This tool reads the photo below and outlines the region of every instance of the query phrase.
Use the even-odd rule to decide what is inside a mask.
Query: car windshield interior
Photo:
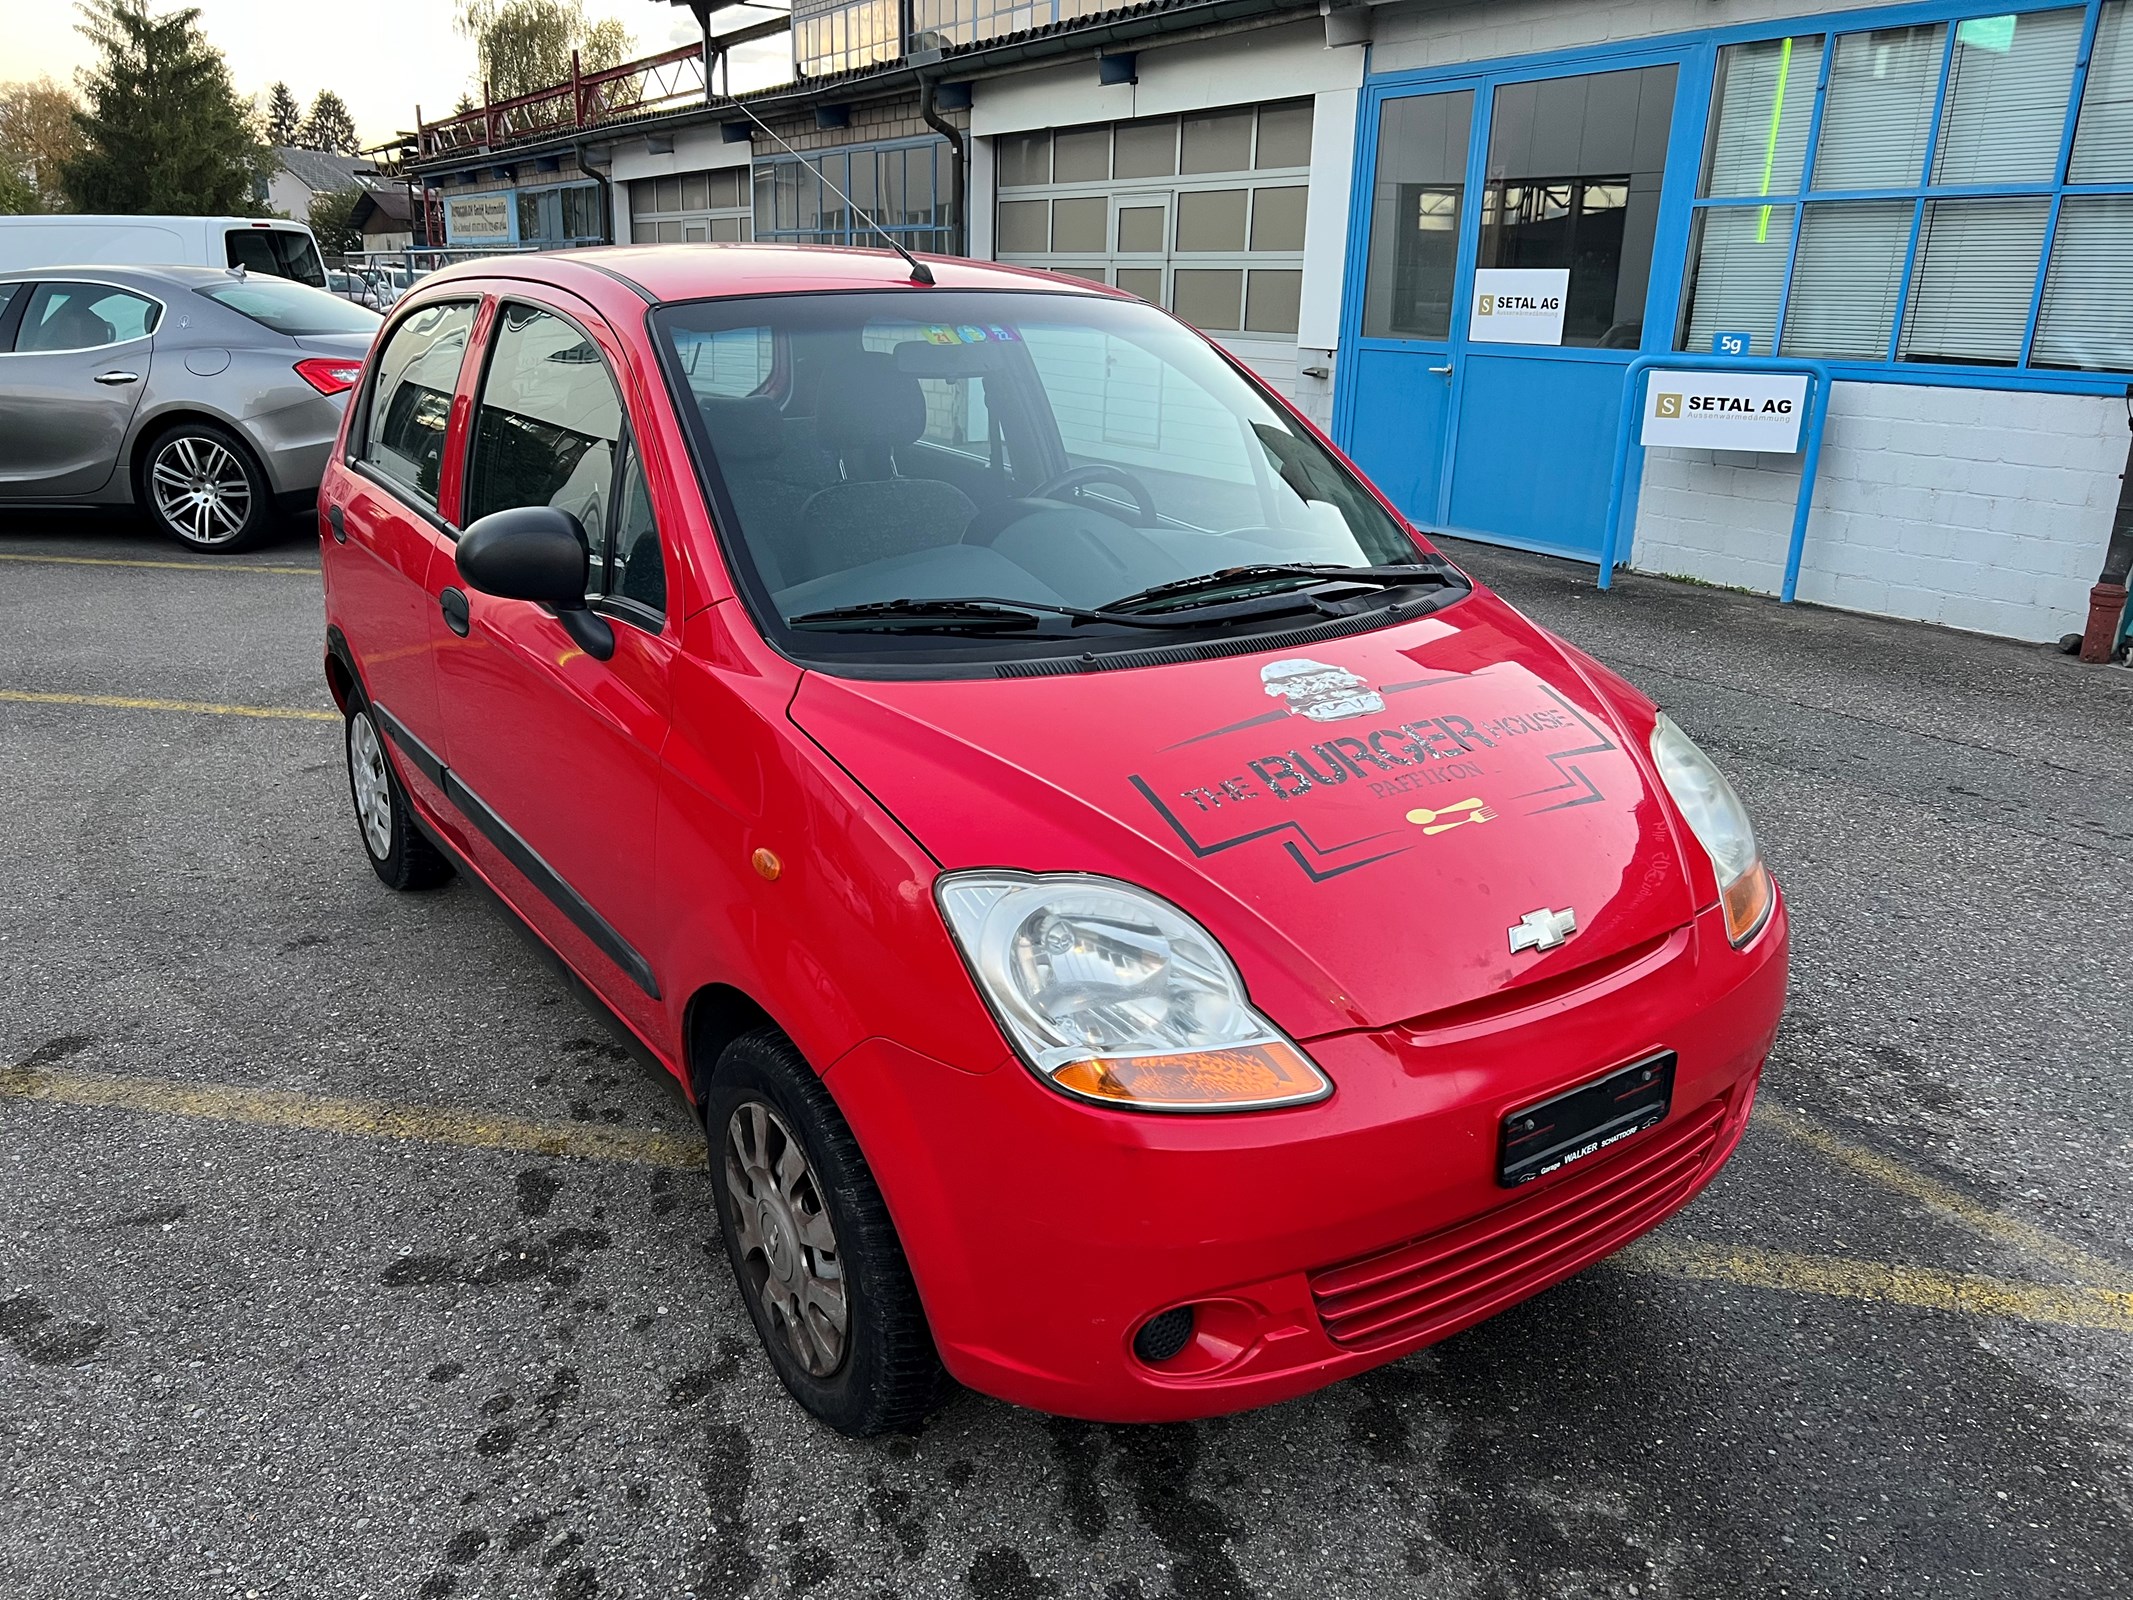
[[[720,521],[772,630],[802,654],[1033,653],[1149,647],[1259,624],[1280,628],[1399,605],[1438,604],[1465,581],[1420,548],[1348,469],[1194,333],[1142,303],[1063,293],[902,290],[789,295],[673,304],[654,314],[677,397],[688,416]]]

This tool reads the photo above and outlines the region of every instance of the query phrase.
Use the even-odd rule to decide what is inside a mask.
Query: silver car
[[[323,290],[235,269],[172,267],[50,267],[0,276],[0,509],[54,505],[138,505],[159,527],[192,548],[220,553],[246,548],[271,532],[280,514],[312,505],[346,402],[381,318]]]

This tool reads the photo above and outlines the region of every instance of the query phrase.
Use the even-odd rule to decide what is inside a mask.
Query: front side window
[[[1339,461],[1203,340],[1152,308],[1129,301],[1067,294],[928,291],[794,295],[668,305],[652,316],[677,402],[688,421],[714,517],[770,636],[800,659],[935,664],[1149,648],[1257,627],[1293,628],[1329,618],[1303,591],[1331,581],[1347,616],[1464,591],[1464,581],[1420,551],[1403,527]],[[1399,570],[1350,582],[1337,575],[1365,567]],[[1334,579],[1268,568],[1332,568]]]
[[[356,456],[363,465],[420,505],[434,510],[452,400],[475,316],[475,302],[453,302],[422,307],[398,323],[373,358],[371,384]]]
[[[2133,370],[2133,304],[2123,292],[2123,263],[2133,247],[2133,43],[2128,0],[1734,45],[1723,50],[1693,231],[1680,348],[1705,352],[1722,332],[1748,334],[1751,352],[1844,360]],[[2081,47],[2094,27],[2086,70]]]
[[[630,446],[618,389],[599,350],[577,324],[555,313],[523,304],[506,304],[499,318],[473,421],[463,508],[466,523],[499,510],[538,505],[568,511],[584,530],[589,557],[587,599],[626,598],[655,611],[664,604],[664,576],[643,479]]]
[[[48,281],[31,286],[14,346],[16,353],[53,353],[93,349],[141,339],[154,332],[163,308],[148,298],[105,285]]]

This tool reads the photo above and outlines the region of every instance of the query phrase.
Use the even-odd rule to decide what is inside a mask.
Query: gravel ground
[[[0,1590],[13,1597],[442,1596],[1266,1597],[2109,1596],[2133,1569],[2133,1334],[1603,1267],[1432,1351],[1288,1406],[1200,1425],[1127,1429],[1062,1422],[961,1394],[918,1436],[855,1445],[809,1425],[769,1376],[718,1253],[707,1182],[695,1172],[0,1097]],[[1584,568],[1461,547],[1483,577],[1654,694],[1720,758],[1747,799],[1794,908],[1794,996],[1765,1094],[2008,1223],[1980,1228],[1762,1123],[1714,1188],[1660,1239],[2064,1285],[2077,1252],[2133,1271],[2127,949],[2133,948],[2133,675],[2024,647],[1629,576],[1601,596]],[[4,699],[8,691],[322,708],[320,599],[305,538],[209,566],[119,520],[0,520],[0,567],[0,1065],[249,1087],[650,1131],[690,1126],[679,1094],[635,1063],[490,902],[460,884],[421,898],[383,892],[353,836],[336,724]],[[2058,1266],[2020,1244],[2024,1226],[2064,1243]]]

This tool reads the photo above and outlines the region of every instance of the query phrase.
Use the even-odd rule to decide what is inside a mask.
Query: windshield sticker
[[[1229,755],[1214,772],[1134,773],[1127,779],[1195,856],[1202,858],[1266,839],[1317,883],[1414,849],[1418,840],[1464,827],[1595,803],[1606,797],[1588,769],[1600,758],[1620,755],[1620,746],[1597,723],[1544,683],[1530,684],[1528,705],[1504,711],[1501,691],[1489,693],[1490,715],[1468,716],[1447,708],[1425,716],[1388,708],[1389,698],[1427,689],[1447,701],[1473,689],[1482,675],[1454,674],[1376,687],[1351,670],[1303,657],[1270,663],[1259,671],[1263,689],[1285,706],[1181,741],[1162,751],[1162,765],[1208,759],[1183,754],[1222,739]],[[1498,801],[1483,797],[1483,785],[1499,785],[1514,772],[1531,784],[1534,756],[1542,763],[1538,776],[1553,780]],[[1293,738],[1314,724],[1351,723],[1350,732]]]
[[[927,343],[938,346],[975,345],[990,342],[1018,342],[1018,336],[1012,329],[1001,325],[927,325],[918,329],[918,336]]]

